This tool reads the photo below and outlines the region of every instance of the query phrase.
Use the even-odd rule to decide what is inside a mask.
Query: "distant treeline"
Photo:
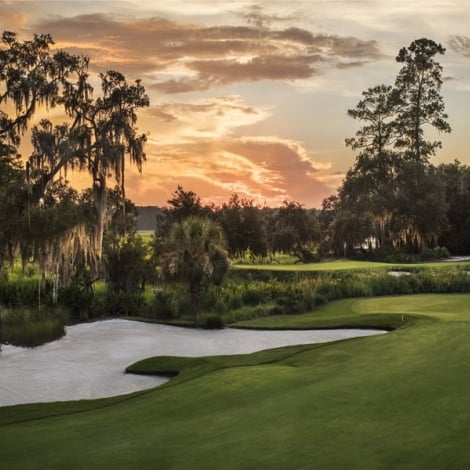
[[[154,206],[137,206],[137,212],[136,229],[139,231],[144,231],[155,230],[157,213],[161,212],[161,208]]]

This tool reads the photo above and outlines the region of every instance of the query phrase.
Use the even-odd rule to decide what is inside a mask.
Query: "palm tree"
[[[229,267],[229,263],[224,235],[221,227],[210,219],[194,216],[173,225],[165,245],[165,253],[162,258],[161,265],[163,276],[167,279],[186,283],[193,302],[194,309],[193,313],[195,326],[199,328],[200,312],[200,300],[202,288],[205,281],[217,285],[221,283]]]

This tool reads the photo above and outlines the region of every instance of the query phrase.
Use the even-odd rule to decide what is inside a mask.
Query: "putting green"
[[[353,319],[357,326],[371,318],[377,326],[398,320],[401,327],[387,334],[326,344],[288,347],[244,356],[193,359],[165,358],[149,360],[137,366],[146,371],[180,369],[180,374],[162,388],[110,400],[60,404],[31,405],[0,409],[0,461],[5,468],[189,468],[248,469],[252,468],[341,469],[361,468],[374,469],[422,469],[467,468],[470,464],[470,414],[468,410],[470,391],[470,294],[351,299],[335,302],[301,317],[305,325],[321,322],[323,326]],[[298,316],[282,319],[284,327],[298,327]],[[271,319],[264,319],[266,327]]]

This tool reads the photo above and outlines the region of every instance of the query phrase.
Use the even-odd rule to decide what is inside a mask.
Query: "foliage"
[[[93,310],[95,298],[93,292],[75,283],[67,286],[63,286],[60,288],[58,297],[61,305],[68,309],[70,320],[74,322],[85,321],[97,314]]]
[[[447,265],[449,264],[393,266],[383,264],[376,268],[347,270],[344,263],[337,270],[309,271],[290,271],[251,269],[231,271],[221,286],[206,286],[200,298],[200,307],[203,315],[218,315],[228,324],[242,319],[262,317],[270,315],[295,314],[315,311],[321,305],[343,298],[439,292],[470,292],[470,278],[467,273],[466,265]],[[165,321],[183,320],[190,318],[193,308],[191,297],[183,289],[182,285],[171,285],[162,284],[155,292],[152,317]],[[429,252],[428,257],[444,255],[445,250],[439,249]],[[392,276],[387,271],[392,269],[406,272],[401,276]],[[363,266],[367,263],[357,263],[357,266]]]
[[[398,106],[398,113],[395,123],[399,136],[395,144],[397,148],[403,150],[406,158],[410,158],[417,162],[426,162],[430,156],[435,154],[436,149],[442,147],[439,141],[429,142],[424,139],[424,125],[430,125],[440,132],[450,132],[451,128],[446,120],[448,116],[444,113],[445,107],[440,90],[442,83],[442,67],[433,57],[445,54],[445,48],[429,39],[422,38],[412,42],[408,48],[401,48],[396,58],[397,62],[403,65],[396,78],[395,85],[399,99]]]
[[[196,193],[191,190],[187,191],[179,184],[168,201],[168,206],[157,211],[155,223],[154,257],[157,261],[164,251],[165,240],[169,235],[172,226],[176,223],[180,223],[190,217],[210,217],[211,213],[211,209],[202,205],[201,199]]]
[[[57,339],[65,335],[64,320],[59,312],[39,312],[22,308],[0,310],[0,320],[3,324],[3,342],[17,346],[32,347],[38,346]]]
[[[216,314],[210,314],[206,315],[202,315],[202,321],[201,323],[203,328],[208,329],[223,329],[225,325],[223,320],[221,316]]]
[[[217,284],[221,283],[229,267],[229,263],[225,249],[225,240],[220,226],[209,219],[197,217],[191,217],[173,225],[165,247],[165,253],[162,259],[161,268],[163,276],[169,280],[182,282],[186,284],[193,301],[194,323],[198,327],[201,293],[205,283]]]
[[[20,252],[24,260],[34,259],[40,266],[41,271],[55,277],[57,294],[58,284],[68,284],[78,268],[87,273],[88,282],[94,282],[100,274],[104,233],[111,216],[108,212],[108,177],[114,175],[124,203],[125,200],[125,156],[140,170],[145,159],[144,146],[147,136],[136,133],[137,110],[150,104],[140,80],[129,84],[121,73],[112,71],[100,74],[101,96],[94,97],[88,70],[89,58],[49,49],[54,43],[50,35],[36,35],[29,41],[18,41],[15,33],[4,31],[0,48],[0,104],[5,106],[0,112],[0,167],[4,186],[14,197],[0,190],[0,201],[10,221],[2,225],[0,236],[0,265],[12,260]],[[58,176],[69,168],[89,171],[92,177],[91,200],[95,211],[86,213],[85,221],[78,213],[80,204],[86,205],[86,193],[82,202]],[[22,136],[30,126],[33,152],[28,159],[24,170],[13,158]],[[43,105],[60,108],[67,121],[55,125],[46,118],[34,123],[37,112]],[[125,203],[121,209],[125,215]]]
[[[319,241],[319,226],[314,212],[308,211],[299,203],[285,201],[283,206],[279,210],[277,215],[272,222],[273,224],[273,232],[271,241],[273,253],[279,252],[290,253],[294,254],[300,262],[308,262],[312,261],[308,246]]]
[[[33,40],[19,42],[14,32],[4,31],[1,38],[2,46],[0,50],[0,82],[2,89],[0,96],[0,104],[9,105],[8,110],[0,110],[0,145],[6,145],[17,146],[23,133],[40,105],[46,105],[52,108],[61,102],[60,87],[71,73],[77,70],[78,58],[61,51],[51,54],[50,47],[54,42],[49,34],[34,35]]]
[[[143,295],[145,291],[146,284],[155,281],[156,273],[150,259],[150,249],[148,245],[144,243],[142,239],[134,233],[130,235],[124,240],[121,239],[116,243],[107,247],[105,254],[105,259],[106,277],[108,290],[107,303],[113,315],[137,315],[141,310],[144,303]]]
[[[38,305],[38,293],[40,285],[40,280],[39,276],[22,276],[12,273],[2,272],[4,273],[0,273],[0,305],[10,308],[25,307],[33,307]]]
[[[354,109],[347,110],[349,115],[363,124],[354,137],[346,140],[346,145],[359,152],[354,165],[348,172],[338,192],[338,199],[329,201],[330,220],[329,229],[345,244],[345,255],[350,256],[356,247],[370,251],[377,249],[384,253],[391,250],[418,253],[434,247],[447,226],[447,206],[444,181],[428,161],[442,143],[426,141],[424,133],[425,127],[431,127],[441,132],[450,132],[443,100],[440,93],[442,68],[434,57],[445,53],[444,47],[431,40],[423,38],[412,42],[409,47],[400,50],[396,60],[403,65],[396,78],[394,86],[378,85],[363,92],[363,98]],[[337,242],[334,254],[339,255]]]
[[[233,194],[228,203],[224,203],[216,215],[224,231],[227,241],[228,249],[228,253],[231,258],[238,257],[243,257],[248,250],[253,258],[258,256],[265,257],[267,254],[267,224],[259,207],[255,206],[252,200],[241,198],[237,194]]]
[[[445,189],[445,200],[448,206],[447,213],[447,225],[441,233],[439,237],[439,244],[448,248],[451,253],[455,255],[470,254],[470,238],[468,235],[470,232],[470,168],[466,165],[462,164],[458,161],[448,164],[442,164],[438,166],[437,173]]]
[[[15,248],[19,244],[20,236],[20,227],[21,221],[18,216],[18,209],[24,208],[24,196],[26,192],[26,188],[23,169],[20,159],[0,152],[0,205],[1,209],[0,214],[0,269],[13,263],[16,255]]]

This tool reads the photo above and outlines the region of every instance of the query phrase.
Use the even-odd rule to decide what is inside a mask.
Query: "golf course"
[[[86,1],[0,1],[0,382],[0,470],[470,470],[470,157],[468,139],[470,84],[470,2],[301,1],[291,2],[258,0]]]
[[[422,294],[406,296],[347,299],[331,302],[308,314],[269,317],[242,323],[242,327],[299,329],[349,326],[391,329],[387,334],[322,344],[295,346],[262,351],[254,354],[202,358],[156,357],[129,366],[128,372],[168,374],[174,377],[164,385],[150,390],[108,399],[18,406],[0,408],[0,461],[4,468],[24,469],[43,468],[271,468],[329,468],[415,468],[419,469],[466,468],[470,463],[470,441],[467,399],[470,392],[470,294]]]

